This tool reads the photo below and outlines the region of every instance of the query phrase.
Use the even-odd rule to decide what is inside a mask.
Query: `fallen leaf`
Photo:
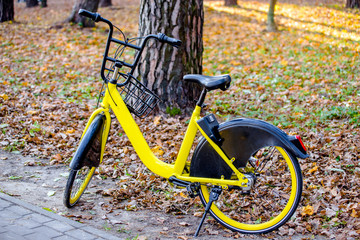
[[[314,163],[314,167],[308,171],[308,172],[312,174],[313,173],[317,171],[318,169],[318,165],[317,167],[316,163]]]
[[[146,240],[149,238],[147,236],[141,235],[137,237],[137,240]]]
[[[162,151],[160,146],[155,146],[155,147],[151,149],[153,153],[158,155],[161,156],[165,153],[163,150]]]
[[[333,210],[329,208],[327,208],[325,209],[326,213],[326,216],[330,218],[336,215],[336,212]]]
[[[5,101],[9,99],[8,95],[4,94],[1,94],[0,97],[4,99]]]
[[[49,196],[54,196],[56,192],[57,191],[49,191],[47,194],[47,196],[51,197]]]
[[[306,215],[310,216],[314,214],[314,208],[312,206],[308,205],[304,207],[303,206],[301,214],[302,216],[306,216]]]
[[[71,134],[75,132],[75,130],[73,129],[69,129],[71,130],[67,130],[66,133],[67,134]]]
[[[154,118],[154,122],[153,120],[154,125],[159,125],[161,121],[162,116],[160,115],[155,117]]]
[[[183,236],[179,236],[176,238],[184,240],[188,240],[189,238],[190,237]]]
[[[351,216],[352,217],[356,218],[360,218],[360,211],[358,211],[354,209],[352,209]]]
[[[204,213],[202,212],[195,212],[193,215],[196,217],[202,217]]]
[[[207,231],[209,235],[218,235],[219,233],[219,231],[210,229],[209,228],[205,230]]]
[[[184,226],[190,226],[190,224],[186,222],[180,222],[179,225]]]

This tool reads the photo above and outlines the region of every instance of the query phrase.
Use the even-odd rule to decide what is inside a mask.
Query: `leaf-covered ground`
[[[291,221],[279,230],[276,235],[303,233],[318,234],[341,239],[346,238],[359,238],[360,230],[360,103],[360,11],[344,9],[342,1],[320,1],[314,6],[310,1],[294,4],[280,2],[276,9],[276,20],[280,31],[275,33],[264,33],[268,1],[239,1],[239,7],[224,7],[221,2],[205,1],[204,52],[204,73],[209,75],[229,73],[234,81],[228,92],[213,92],[208,98],[206,111],[214,113],[223,121],[239,117],[258,118],[274,124],[289,133],[302,135],[311,157],[300,161],[304,178],[304,189],[301,205]],[[94,29],[85,29],[60,23],[71,13],[72,1],[48,1],[49,8],[44,9],[38,8],[26,9],[23,3],[15,3],[15,23],[0,23],[0,146],[6,150],[49,159],[49,164],[61,164],[69,162],[87,119],[96,105],[96,98],[101,86],[99,71],[106,33],[106,26],[100,24]],[[102,192],[114,196],[114,206],[130,210],[145,208],[155,208],[178,214],[193,213],[201,202],[186,197],[183,193],[169,187],[166,181],[150,173],[139,160],[120,126],[113,120],[104,163],[98,173],[103,177],[118,178],[119,187]],[[139,122],[147,140],[158,156],[173,162],[189,118],[178,117],[154,116]],[[115,23],[131,37],[137,37],[138,1],[114,1],[114,6],[110,8],[100,8],[99,12]]]

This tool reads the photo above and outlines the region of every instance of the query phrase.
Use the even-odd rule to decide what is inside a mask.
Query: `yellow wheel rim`
[[[279,215],[278,215],[269,221],[263,223],[255,224],[251,224],[241,223],[232,219],[224,214],[216,205],[217,204],[212,204],[211,211],[220,219],[225,223],[233,227],[250,231],[256,231],[266,229],[275,225],[279,223],[290,211],[295,201],[297,189],[297,178],[295,169],[293,164],[290,158],[286,152],[280,147],[275,147],[281,154],[284,158],[287,164],[288,164],[289,170],[291,174],[291,193],[288,201],[286,205]],[[206,202],[210,201],[209,200],[209,192],[207,186],[202,185],[201,190]]]
[[[71,190],[71,194],[69,202],[71,203],[69,204],[74,204],[81,196],[85,190],[96,168],[94,167],[92,167],[86,175],[85,179],[82,182],[80,186],[74,195],[72,193],[73,190]],[[76,181],[77,179],[73,180]],[[79,173],[80,172],[76,173],[79,174]],[[79,171],[81,171],[80,169]],[[74,184],[73,185],[74,187]]]

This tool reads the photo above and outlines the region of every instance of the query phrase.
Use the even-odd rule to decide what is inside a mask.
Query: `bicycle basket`
[[[122,31],[115,26],[118,31],[117,33],[120,39],[113,37],[108,38],[107,45],[101,70],[101,75],[104,81],[106,82],[110,81],[115,69],[115,63],[120,62],[122,66],[120,67],[126,67],[132,69],[127,73],[124,71],[119,71],[116,80],[122,82],[117,84],[118,91],[129,110],[131,112],[140,118],[145,118],[156,106],[160,99],[150,90],[132,75],[136,67],[135,63],[131,64],[126,62],[141,53],[142,48],[133,44],[133,42],[142,38],[134,38],[128,39]]]
[[[139,118],[145,118],[156,106],[159,101],[159,97],[155,94],[139,81],[134,77],[128,73],[127,79],[122,86],[118,86],[119,92],[123,100],[126,104],[129,110]]]

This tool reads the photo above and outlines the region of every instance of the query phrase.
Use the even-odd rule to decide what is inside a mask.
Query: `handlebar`
[[[99,13],[93,13],[84,9],[80,9],[78,13],[80,15],[91,19],[96,22],[98,22],[102,20],[102,18]]]
[[[182,43],[181,40],[180,40],[173,38],[169,37],[162,33],[159,33],[158,36],[158,40],[161,42],[167,43],[171,45],[172,46],[177,48],[181,46]]]
[[[102,18],[100,14],[91,12],[84,9],[80,9],[78,13],[80,15],[91,19],[96,22],[102,21],[107,23],[110,27],[111,28],[113,27],[112,23],[109,20]],[[156,39],[160,41],[161,42],[170,44],[172,46],[177,48],[181,46],[182,43],[181,40],[169,37],[162,33],[157,34],[159,35],[151,35],[151,37]]]
[[[114,25],[113,26],[112,22],[100,16],[100,14],[91,12],[84,9],[80,9],[78,13],[80,15],[91,19],[96,22],[103,22],[109,25],[109,32],[104,54],[104,57],[101,69],[101,75],[102,79],[106,82],[108,81],[105,75],[105,70],[111,70],[106,68],[106,62],[109,61],[116,63],[117,60],[108,56],[109,49],[111,41],[137,50],[138,51],[133,64],[126,63],[121,61],[121,64],[127,67],[131,68],[130,75],[132,75],[140,59],[142,52],[146,45],[148,40],[155,39],[163,43],[167,43],[176,48],[180,47],[182,43],[180,40],[173,38],[169,37],[162,33],[156,34],[158,35],[153,34],[147,35],[140,46],[134,45],[130,43],[119,40],[112,37]]]

